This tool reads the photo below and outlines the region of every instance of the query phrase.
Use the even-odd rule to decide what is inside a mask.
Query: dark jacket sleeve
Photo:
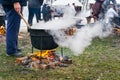
[[[4,5],[13,5],[13,3],[17,2],[21,2],[19,3],[23,6],[26,6],[27,2],[27,0],[0,0],[0,3]]]

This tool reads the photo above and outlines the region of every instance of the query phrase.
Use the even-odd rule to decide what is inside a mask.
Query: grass
[[[63,67],[56,69],[43,70],[39,69],[32,69],[26,68],[20,65],[15,64],[15,57],[7,57],[5,54],[5,42],[3,41],[0,42],[0,80],[120,80],[120,36],[114,36],[113,35],[103,39],[96,38],[93,40],[91,45],[86,48],[82,54],[78,56],[74,56],[70,50],[65,48],[64,49],[64,55],[69,55],[72,60],[73,60],[73,64],[72,64],[67,67]],[[21,37],[22,36],[19,40],[19,46],[23,48],[24,48],[23,51],[24,55],[27,55],[27,53],[31,52],[31,45],[30,41],[29,34],[25,33],[26,34],[21,33]],[[58,46],[57,51],[60,52],[60,48]]]

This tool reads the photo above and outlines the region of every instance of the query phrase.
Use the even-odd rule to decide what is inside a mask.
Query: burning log
[[[24,60],[28,59],[27,55],[26,57],[16,58],[16,61],[15,62],[19,64],[22,64]]]
[[[39,58],[31,56],[32,57],[30,57],[32,61],[35,61],[40,62]]]
[[[45,64],[49,64],[51,61],[47,59],[41,59],[41,63]]]
[[[39,63],[40,65],[39,61],[34,61],[30,63],[29,62],[30,66],[28,67],[33,68],[37,68],[37,70],[40,66]]]

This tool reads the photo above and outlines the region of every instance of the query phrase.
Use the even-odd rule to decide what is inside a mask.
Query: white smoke
[[[54,30],[63,29],[71,26],[75,24],[76,24],[76,19],[70,18],[62,18],[58,19],[54,19],[51,21],[45,22],[47,23],[42,22],[35,24],[30,28],[39,29],[45,29]]]
[[[96,37],[101,37],[99,38],[107,37],[111,32],[110,28],[109,30],[102,31],[104,30],[103,26],[104,26],[103,24],[98,22],[98,23],[90,25],[85,26],[80,29],[77,29],[74,35],[70,36],[64,36],[67,35],[63,32],[65,31],[51,31],[51,34],[54,35],[55,39],[55,40],[60,46],[65,47],[66,47],[72,50],[75,55],[78,55],[82,53],[86,47],[90,45],[92,40]]]
[[[49,33],[54,37],[55,41],[59,46],[64,47],[71,49],[72,52],[73,50],[74,55],[78,55],[82,53],[85,49],[87,47],[91,44],[92,40],[96,37],[101,37],[99,38],[107,37],[110,33],[111,35],[111,30],[112,30],[109,24],[107,22],[106,24],[104,20],[102,21],[97,22],[94,24],[92,24],[86,25],[79,29],[76,29],[76,33],[75,31],[74,35],[70,36],[66,35],[65,30],[68,30],[66,29],[73,26],[77,23],[76,22],[80,20],[80,17],[84,18],[83,17],[85,16],[84,12],[82,15],[81,13],[78,17],[77,15],[78,18],[68,17],[65,16],[65,17],[58,19],[53,20],[46,23],[42,22],[43,23],[34,24],[36,25],[32,26],[32,28],[39,29],[51,30],[50,31]]]

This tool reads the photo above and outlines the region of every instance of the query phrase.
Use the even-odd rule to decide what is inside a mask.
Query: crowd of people
[[[91,15],[87,17],[86,16],[87,22],[88,23],[92,22],[91,21],[91,17],[92,18],[94,19],[94,23],[95,22],[101,19],[106,19],[104,18],[109,17],[109,19],[113,18],[117,16],[119,16],[120,12],[120,10],[118,6],[117,7],[117,3],[116,0],[96,0],[96,1],[91,7]]]

